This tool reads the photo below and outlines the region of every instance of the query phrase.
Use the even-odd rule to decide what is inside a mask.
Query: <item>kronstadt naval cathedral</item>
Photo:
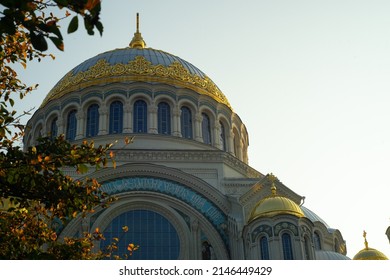
[[[81,143],[83,139],[93,140],[97,145],[119,141],[113,148],[116,156],[117,167],[95,171],[88,175],[97,179],[103,186],[104,191],[119,198],[109,207],[97,210],[86,218],[76,218],[63,228],[60,236],[75,236],[98,227],[104,233],[107,240],[122,235],[122,226],[127,225],[129,230],[121,239],[120,250],[126,251],[127,244],[134,243],[141,247],[131,257],[137,259],[269,259],[283,260],[348,259],[346,244],[340,231],[330,226],[315,213],[303,206],[303,197],[287,187],[271,174],[265,175],[251,167],[248,162],[249,135],[246,127],[225,96],[211,78],[188,61],[164,51],[147,47],[139,31],[138,15],[136,32],[128,47],[120,48],[99,54],[81,63],[66,74],[53,88],[27,124],[30,129],[24,139],[24,147],[32,146],[39,136],[64,134],[71,143]],[[124,144],[125,137],[135,140],[129,145]],[[79,178],[74,170],[65,170],[70,175]],[[102,249],[107,244],[101,242]]]

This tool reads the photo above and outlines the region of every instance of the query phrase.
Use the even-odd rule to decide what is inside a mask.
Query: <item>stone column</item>
[[[123,133],[132,133],[133,131],[133,108],[130,103],[127,100],[124,106],[124,110],[123,129]]]
[[[176,105],[173,109],[173,118],[172,129],[173,127],[172,135],[174,136],[181,137],[181,123],[180,119],[181,115],[181,111],[179,107],[177,106]]]
[[[98,135],[105,135],[108,133],[107,126],[108,114],[108,110],[106,106],[104,105],[102,105],[99,109],[99,130]]]
[[[62,134],[65,134],[65,129],[64,122],[63,118],[59,116],[57,120],[57,126],[58,132],[58,136]]]
[[[85,116],[84,112],[79,110],[76,115],[77,123],[77,131],[76,135],[75,140],[81,139],[85,137]]]
[[[221,126],[218,120],[215,121],[214,137],[215,141],[214,142],[214,146],[222,150],[221,133]]]
[[[201,142],[203,142],[202,133],[202,119],[203,119],[201,114],[200,113],[196,113],[195,118],[195,140]]]
[[[148,133],[155,134],[159,133],[158,132],[157,125],[157,113],[158,109],[156,105],[151,105],[148,111]]]

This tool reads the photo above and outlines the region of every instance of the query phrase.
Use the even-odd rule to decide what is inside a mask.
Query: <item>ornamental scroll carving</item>
[[[207,95],[219,102],[231,108],[230,104],[225,96],[209,77],[201,77],[195,74],[191,74],[180,62],[176,61],[167,66],[161,65],[154,65],[142,56],[137,56],[134,60],[130,61],[126,64],[119,63],[112,65],[102,58],[94,65],[84,72],[80,72],[75,75],[71,71],[64,76],[54,87],[49,93],[43,102],[41,107],[51,100],[59,98],[70,92],[83,86],[88,86],[99,80],[98,83],[103,83],[119,81],[124,81],[124,78],[131,78],[137,81],[141,81],[147,76],[147,81],[162,82],[168,82],[194,90],[201,94]]]

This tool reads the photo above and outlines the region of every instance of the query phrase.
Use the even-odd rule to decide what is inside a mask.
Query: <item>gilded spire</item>
[[[146,46],[146,44],[142,37],[141,33],[139,31],[139,13],[137,13],[136,18],[136,33],[134,33],[134,36],[132,40],[129,45],[132,48],[145,48]]]

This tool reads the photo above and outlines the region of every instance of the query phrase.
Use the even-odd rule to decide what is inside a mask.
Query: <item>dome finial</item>
[[[366,232],[364,229],[363,234],[365,247],[366,249],[370,248],[368,246],[368,242],[366,238],[367,233]]]
[[[139,31],[139,13],[137,13],[136,16],[136,33],[134,33],[134,36],[132,40],[129,45],[132,48],[145,48],[146,46],[146,44],[142,37],[141,33]]]
[[[275,176],[271,173],[267,176],[269,176],[269,180],[271,183],[271,192],[273,196],[276,196],[276,191],[277,189],[275,185],[275,180],[277,180],[276,176]]]

